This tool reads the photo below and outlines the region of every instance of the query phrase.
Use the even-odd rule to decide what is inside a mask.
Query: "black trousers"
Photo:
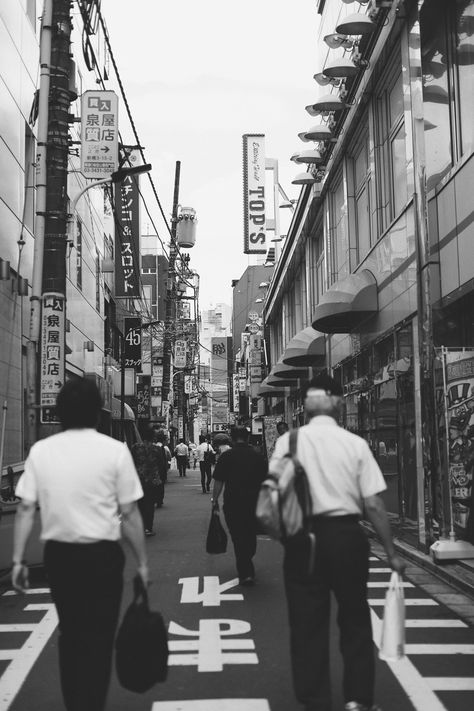
[[[185,456],[176,456],[177,468],[178,468],[179,476],[181,477],[186,475],[187,461],[187,457]]]
[[[340,631],[340,648],[344,663],[343,690],[345,702],[356,701],[370,706],[373,702],[374,674],[374,653],[369,606],[367,600],[367,586],[369,563],[369,543],[355,516],[329,518],[315,518],[312,528],[316,536],[316,548],[313,570],[308,569],[309,546],[305,543],[295,542],[285,546],[284,573],[289,614],[291,654],[294,686],[297,699],[313,711],[331,711],[331,698],[329,668],[329,644],[330,592],[334,592],[338,605],[338,623]]]
[[[157,494],[155,485],[143,483],[142,485],[144,493],[144,496],[138,500],[138,507],[143,521],[144,529],[152,531],[153,527],[156,499]]]
[[[257,541],[256,534],[255,506],[234,506],[227,504],[224,507],[224,514],[227,526],[233,543],[237,572],[239,579],[243,579],[249,577],[254,577],[255,573],[254,565],[252,560],[256,552]]]
[[[114,639],[117,626],[123,585],[122,576],[124,564],[124,554],[118,542],[104,541],[88,544],[72,544],[53,541],[48,541],[45,546],[44,559],[52,595],[59,618],[59,661],[62,692],[67,711],[104,711],[110,678]]]
[[[212,477],[212,467],[211,463],[202,461],[199,462],[201,477],[201,484],[203,492],[210,490],[210,485]]]

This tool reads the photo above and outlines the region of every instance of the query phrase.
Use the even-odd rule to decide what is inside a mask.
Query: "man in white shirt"
[[[200,468],[202,493],[204,494],[210,491],[210,485],[212,477],[212,465],[215,460],[216,453],[209,441],[210,440],[201,434],[199,438],[200,442],[196,450]]]
[[[297,456],[307,475],[312,498],[313,514],[310,526],[317,542],[314,555],[304,538],[288,543],[285,548],[284,573],[290,623],[293,678],[296,696],[306,711],[331,711],[329,656],[330,592],[334,593],[338,603],[338,619],[344,668],[343,688],[346,711],[376,711],[380,708],[373,705],[375,665],[367,587],[369,564],[369,542],[358,522],[364,512],[373,525],[383,544],[392,569],[402,573],[406,564],[396,555],[383,502],[379,494],[386,489],[384,478],[365,440],[339,427],[337,421],[342,405],[342,387],[330,376],[319,376],[310,382],[303,393],[305,409],[310,422],[298,430]],[[277,440],[269,469],[289,453],[289,432]]]
[[[186,477],[186,469],[188,464],[189,452],[189,448],[181,437],[178,444],[175,449],[174,453],[176,458],[177,466],[180,477]]]
[[[41,537],[45,542],[44,558],[53,600],[57,609],[59,621],[59,654],[61,685],[67,711],[102,711],[105,705],[110,676],[114,637],[118,620],[123,582],[124,553],[119,543],[121,535],[129,542],[138,563],[138,572],[144,583],[148,585],[148,569],[141,517],[136,502],[144,495],[127,445],[96,432],[102,404],[100,393],[93,381],[75,378],[64,385],[57,398],[57,413],[64,431],[33,444],[25,464],[25,469],[16,490],[21,501],[16,514],[14,536],[12,582],[15,589],[23,593],[28,587],[28,573],[23,555],[32,529],[36,508],[39,504],[42,526]]]

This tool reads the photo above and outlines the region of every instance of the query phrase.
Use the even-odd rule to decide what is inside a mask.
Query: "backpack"
[[[209,443],[207,446],[207,450],[204,451],[203,460],[206,464],[214,464],[215,462],[215,454],[211,451],[210,450]]]
[[[274,463],[270,462],[269,475],[261,485],[258,497],[256,511],[256,517],[262,531],[273,539],[286,543],[294,537],[300,534],[307,534],[309,518],[312,514],[312,502],[308,479],[304,469],[296,457],[298,429],[290,431],[289,442],[289,450],[283,459]]]

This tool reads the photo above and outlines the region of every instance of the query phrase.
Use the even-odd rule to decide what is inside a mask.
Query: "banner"
[[[147,375],[139,375],[137,378],[137,419],[150,419],[150,408],[151,404],[150,399],[150,385],[151,377]]]
[[[265,140],[263,134],[244,134],[243,139],[243,164],[244,186],[244,254],[266,254],[267,250],[266,239],[265,183]]]
[[[187,365],[187,342],[184,340],[178,339],[175,341],[174,352],[174,368],[185,368]]]
[[[139,256],[140,244],[140,223],[138,177],[129,175],[116,187],[116,197],[115,204],[117,217],[115,235],[115,296],[120,297],[140,297],[140,260]]]
[[[136,317],[124,317],[124,364],[126,368],[134,368],[138,371],[141,371],[142,367],[142,342],[141,319]]]
[[[471,510],[474,461],[472,455],[474,447],[474,350],[463,349],[456,351],[445,351],[446,400],[448,423],[448,438],[449,460],[448,466],[449,476],[449,485],[454,522],[457,535],[461,538],[467,538],[473,543],[474,520],[470,522],[471,535],[467,535],[469,516],[474,516]],[[440,397],[439,404],[444,405]]]
[[[81,101],[81,171],[84,177],[96,180],[108,178],[118,169],[118,97],[113,91],[91,90],[83,93]]]
[[[42,423],[58,423],[54,410],[57,396],[64,382],[65,370],[65,300],[62,294],[48,293],[43,295],[41,326],[40,402]]]

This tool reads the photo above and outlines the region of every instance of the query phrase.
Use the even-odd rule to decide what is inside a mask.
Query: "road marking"
[[[14,590],[11,590],[4,593],[3,596],[14,596],[26,594],[27,595],[46,594],[50,594],[50,588],[30,588],[32,589],[27,589],[24,593],[20,593]]]
[[[170,701],[154,702],[151,711],[271,711],[269,703],[266,699],[257,699],[246,698],[242,699],[206,699],[179,701]]]
[[[36,627],[36,623],[31,623],[29,624],[0,624],[0,633],[5,632],[32,632]]]
[[[254,641],[250,639],[241,640],[240,636],[249,633],[252,627],[247,621],[231,619],[200,619],[198,630],[191,630],[183,627],[172,621],[169,624],[169,634],[194,639],[172,640],[168,642],[170,650],[176,649],[185,652],[180,654],[169,654],[168,665],[197,665],[199,672],[209,672],[222,671],[225,664],[258,664],[258,658],[255,653],[235,652],[224,652],[223,649],[255,649]],[[196,653],[186,651],[198,649]]]
[[[370,582],[370,580],[367,584],[368,589],[369,588],[388,588],[390,581],[380,581]],[[400,585],[405,588],[411,588],[415,587],[412,583],[408,582],[404,582],[400,583]]]
[[[457,619],[407,619],[405,622],[405,627],[416,628],[466,628],[469,626],[461,620]]]
[[[405,654],[410,655],[474,655],[474,644],[426,644],[405,644]]]
[[[201,594],[199,591],[199,585],[200,577],[192,577],[180,578],[178,583],[182,585],[181,603],[202,603],[203,606],[220,606],[221,602],[234,601],[239,601],[245,599],[242,593],[228,593],[224,594],[226,590],[236,587],[239,583],[238,577],[227,582],[220,584],[218,576],[203,576],[203,588]]]
[[[15,651],[15,655],[0,678],[0,711],[7,711],[22,686],[35,663],[57,626],[58,620],[55,607],[51,602],[41,604],[28,604],[23,611],[41,611],[45,612],[40,622],[36,624],[33,631],[20,649]]]
[[[424,679],[429,685],[432,690],[437,691],[474,691],[474,678],[470,677],[467,678],[463,677],[428,677]]]
[[[405,606],[437,606],[440,604],[438,602],[430,598],[405,598]],[[385,598],[381,598],[379,599],[369,599],[368,602],[370,606],[385,606]]]
[[[21,650],[17,648],[18,649],[0,649],[0,660],[2,661],[6,661],[13,660],[18,654]]]
[[[370,574],[375,573],[381,573],[390,574],[393,572],[391,568],[379,567],[370,567]]]
[[[448,711],[436,694],[407,657],[405,657],[395,662],[385,661],[389,667],[407,695],[416,711]],[[380,642],[382,630],[382,620],[371,610],[374,643],[380,648]]]

